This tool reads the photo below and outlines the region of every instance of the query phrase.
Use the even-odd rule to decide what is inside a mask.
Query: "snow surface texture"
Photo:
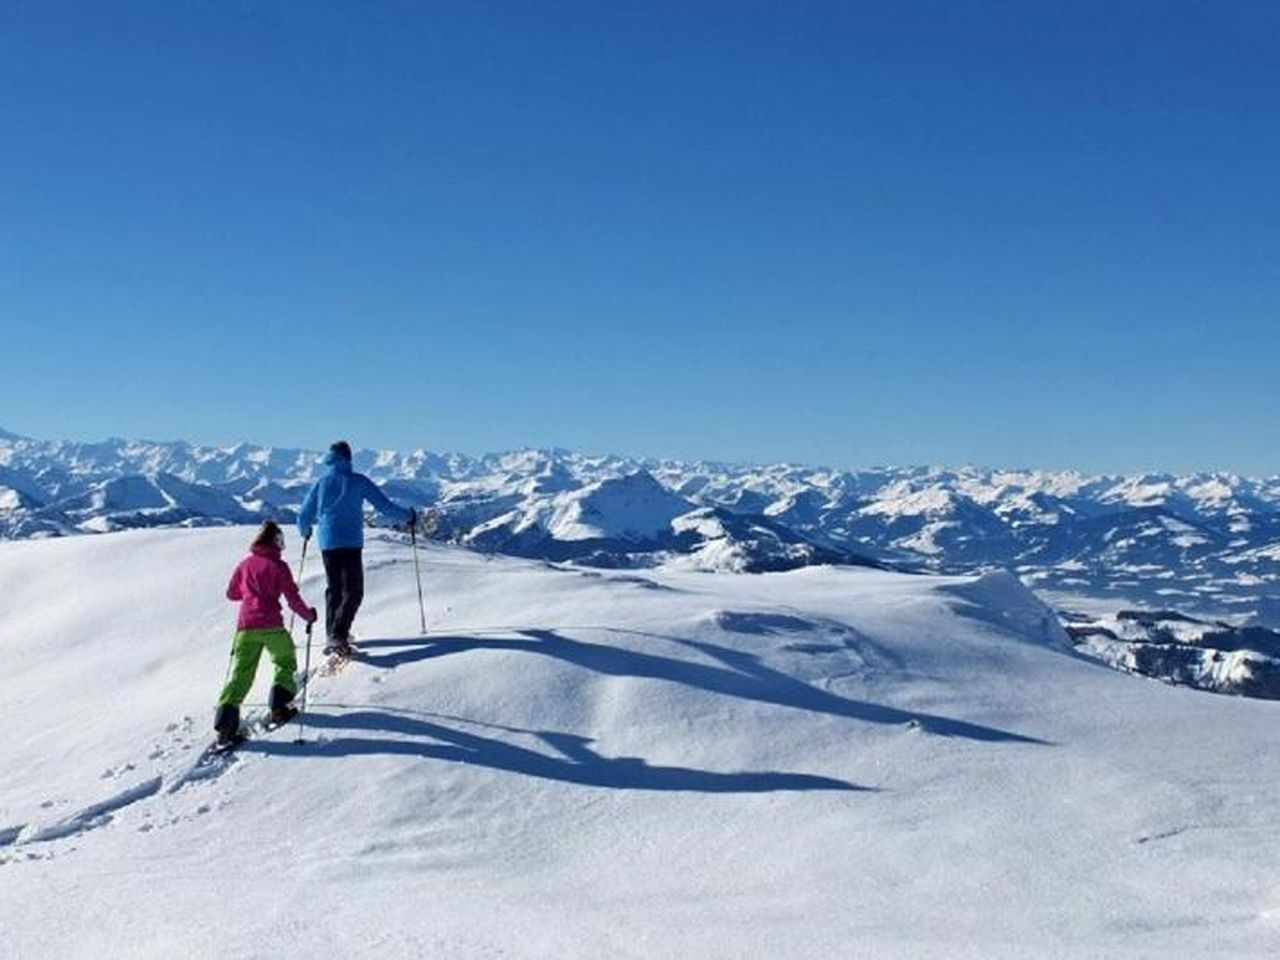
[[[1252,479],[1226,474],[1089,477],[1072,472],[884,468],[850,472],[785,465],[752,466],[592,457],[560,450],[532,450],[476,458],[419,452],[358,451],[355,463],[401,501],[435,510],[440,535],[492,552],[618,568],[669,565],[684,569],[763,571],[868,559],[951,574],[1010,568],[1047,597],[1102,599],[1108,612],[1139,605],[1280,628],[1280,478]],[[0,539],[175,525],[198,526],[290,518],[320,468],[317,452],[238,445],[226,449],[119,439],[96,443],[41,442],[0,432]]]
[[[321,956],[798,958],[1273,957],[1280,948],[1280,785],[1269,762],[1280,703],[1204,694],[1114,672],[1075,654],[1053,615],[1012,576],[921,577],[860,568],[814,568],[750,577],[663,571],[587,571],[433,545],[422,552],[430,631],[422,637],[409,545],[377,534],[367,549],[368,598],[357,623],[367,658],[311,685],[305,746],[289,726],[250,742],[231,762],[192,776],[224,674],[235,609],[221,593],[252,532],[248,528],[148,531],[0,544],[3,739],[0,754],[0,956],[29,958]],[[313,562],[302,591],[317,602],[323,587]],[[265,697],[266,668],[250,700]]]

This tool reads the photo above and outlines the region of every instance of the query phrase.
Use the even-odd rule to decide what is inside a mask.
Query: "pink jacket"
[[[250,556],[241,561],[233,573],[227,589],[227,599],[241,602],[237,623],[237,630],[271,629],[284,626],[279,599],[283,593],[293,611],[309,623],[315,621],[315,615],[302,599],[289,568],[281,558],[279,549],[273,546],[252,547]]]

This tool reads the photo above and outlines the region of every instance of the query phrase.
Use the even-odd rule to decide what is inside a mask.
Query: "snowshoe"
[[[290,705],[280,707],[273,709],[266,723],[267,730],[273,730],[281,726],[295,718],[298,714],[298,709]]]
[[[327,656],[347,658],[351,657],[355,649],[348,641],[342,640],[334,640],[325,645],[323,653]]]
[[[204,752],[197,765],[202,766],[210,762],[213,758],[229,754],[246,741],[247,737],[239,732],[239,730],[229,734],[220,732],[217,738]]]

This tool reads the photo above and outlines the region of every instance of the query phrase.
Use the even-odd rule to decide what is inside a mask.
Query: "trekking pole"
[[[304,568],[310,536],[308,535],[304,540],[301,557],[296,580],[300,588]],[[296,613],[291,610],[290,615],[289,631],[291,635],[296,619]]]
[[[308,623],[306,627],[307,642],[304,667],[301,704],[298,717],[299,731],[294,743],[299,744],[304,744],[305,718],[307,693],[310,683],[310,668],[312,631],[313,623]]]
[[[416,515],[410,525],[411,539],[420,611],[421,633],[426,634],[425,607],[423,597],[421,576],[416,537]]]

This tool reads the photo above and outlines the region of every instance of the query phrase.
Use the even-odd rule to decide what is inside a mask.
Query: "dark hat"
[[[344,440],[340,440],[330,445],[330,452],[349,461],[352,460],[352,452],[349,444]]]

